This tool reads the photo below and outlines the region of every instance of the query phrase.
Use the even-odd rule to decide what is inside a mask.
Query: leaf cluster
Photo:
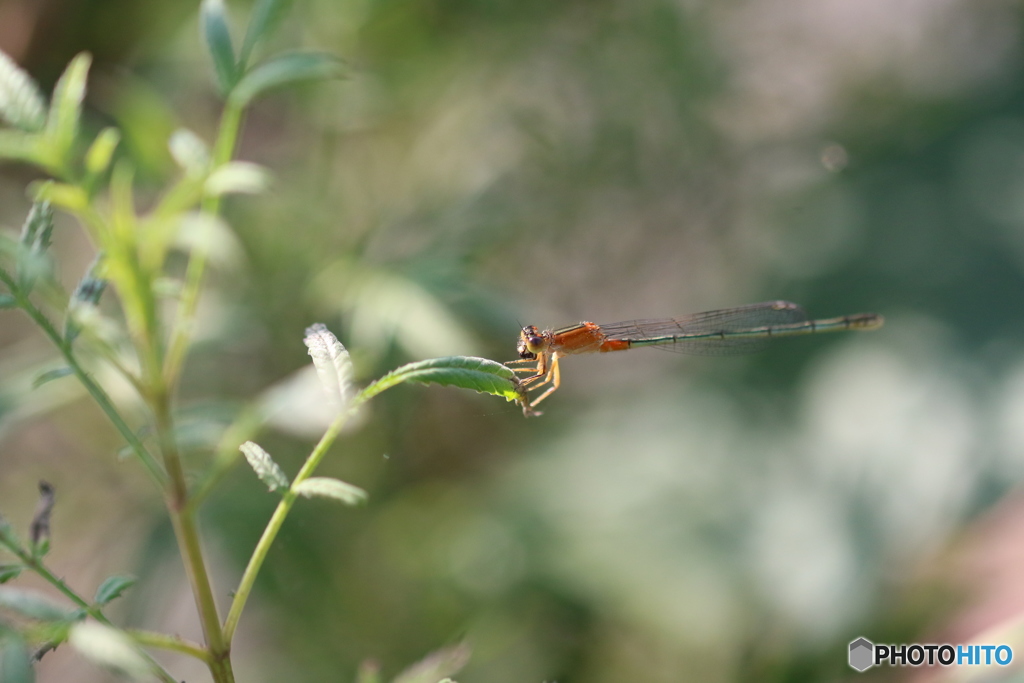
[[[254,61],[257,47],[279,22],[288,2],[257,0],[239,49],[235,49],[224,0],[203,0],[199,23],[225,105],[218,138],[210,145],[188,129],[175,131],[166,143],[180,170],[143,211],[136,196],[134,163],[119,151],[122,132],[111,126],[90,137],[82,119],[92,58],[82,53],[69,63],[47,102],[31,77],[0,52],[0,148],[0,159],[33,165],[50,177],[29,187],[32,206],[19,236],[0,232],[0,309],[18,309],[32,319],[60,355],[60,364],[37,375],[34,387],[69,375],[77,378],[127,443],[127,449],[144,467],[167,503],[199,610],[206,642],[198,645],[173,636],[128,630],[115,626],[102,610],[136,583],[130,576],[114,575],[105,580],[88,601],[49,570],[43,561],[50,547],[54,488],[44,483],[27,542],[22,542],[9,524],[0,517],[0,544],[16,561],[0,565],[0,583],[10,582],[27,570],[44,577],[72,606],[68,607],[41,594],[6,586],[0,589],[0,679],[17,683],[33,680],[31,662],[65,641],[95,661],[135,679],[176,680],[144,651],[145,646],[184,652],[206,663],[217,683],[231,682],[230,643],[259,570],[290,509],[299,498],[322,497],[350,505],[365,503],[369,494],[355,484],[313,474],[348,420],[361,406],[385,390],[404,383],[437,384],[468,389],[526,403],[513,371],[492,360],[461,356],[432,359],[401,366],[360,390],[354,385],[350,353],[324,324],[307,328],[305,340],[333,419],[299,471],[290,479],[266,451],[250,439],[266,417],[258,408],[250,410],[225,431],[208,471],[193,485],[182,464],[183,432],[176,423],[176,389],[192,333],[206,262],[214,263],[211,245],[230,239],[230,231],[219,215],[222,196],[263,192],[268,183],[268,172],[253,164],[233,159],[244,112],[260,95],[280,86],[345,76],[342,60],[319,52],[292,52]],[[219,619],[198,536],[194,514],[206,495],[238,458],[239,452],[280,501],[248,563],[224,622]],[[97,252],[94,260],[71,293],[62,290],[50,250],[55,230],[55,211],[70,215],[83,229]],[[145,425],[132,427],[92,370],[106,365],[132,385],[150,417]],[[461,646],[437,652],[394,679],[403,683],[434,683],[459,670],[469,655]],[[168,265],[173,253],[183,257],[188,266],[183,276],[174,276]]]

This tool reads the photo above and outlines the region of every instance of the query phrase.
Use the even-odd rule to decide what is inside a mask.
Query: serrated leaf
[[[34,80],[7,55],[0,50],[0,117],[9,124],[23,131],[34,132],[41,131],[45,125],[45,105],[44,100]]]
[[[221,166],[211,173],[205,184],[204,189],[209,196],[218,196],[226,194],[258,194],[264,192],[269,185],[269,173],[261,166],[247,162],[231,162]]]
[[[199,175],[206,171],[210,161],[210,153],[207,145],[199,136],[189,129],[182,128],[174,131],[169,140],[168,145],[171,155],[179,166],[190,175]]]
[[[100,251],[96,256],[74,290],[67,308],[64,324],[63,335],[66,342],[72,343],[77,337],[81,329],[82,320],[92,318],[99,313],[95,309],[107,285],[107,281],[97,275],[102,271],[104,259],[104,252]]]
[[[73,625],[68,640],[70,645],[95,663],[120,672],[137,680],[149,681],[153,679],[149,664],[140,650],[131,639],[123,631],[95,622],[87,621]]]
[[[223,0],[203,0],[200,11],[200,20],[203,36],[214,66],[217,79],[222,95],[227,96],[237,81],[237,67],[231,40],[226,10]]]
[[[74,614],[72,610],[68,610],[54,602],[45,595],[32,591],[4,586],[0,590],[0,608],[6,608],[32,619],[43,621],[67,621],[73,618]]]
[[[46,278],[52,271],[52,263],[46,253],[51,243],[53,227],[53,213],[49,202],[37,200],[33,205],[24,223],[20,239],[21,248],[18,253],[17,262],[17,270],[19,287],[23,295],[31,291],[36,281],[41,277]]]
[[[312,477],[301,482],[294,487],[296,493],[305,497],[323,497],[332,498],[349,505],[355,505],[365,502],[368,496],[365,490],[337,479],[325,477]]]
[[[30,292],[39,279],[47,279],[53,274],[53,261],[46,253],[39,252],[23,251],[18,261],[18,272],[20,293],[24,296]]]
[[[16,299],[13,295],[5,294],[0,294],[0,309],[7,309],[16,307],[17,303]]]
[[[434,383],[444,386],[454,386],[502,397],[509,401],[522,400],[520,384],[513,371],[500,363],[487,359],[468,356],[452,356],[416,362],[402,366],[382,377],[362,391],[363,398],[369,398],[395,385],[406,382],[413,382],[425,384]]]
[[[47,118],[46,129],[46,139],[53,163],[60,164],[65,163],[74,144],[78,131],[89,70],[91,63],[91,54],[82,52],[73,58],[56,84]]]
[[[0,639],[0,680],[4,683],[34,683],[35,677],[27,644],[16,632],[10,632],[3,635]]]
[[[286,12],[290,4],[290,0],[257,0],[251,14],[244,39],[239,52],[238,67],[242,72],[246,69],[252,52],[256,45],[271,32],[274,26]]]
[[[469,646],[463,642],[458,645],[438,650],[428,655],[402,672],[394,679],[392,683],[437,683],[442,679],[458,672],[468,663],[471,653]]]
[[[349,353],[332,332],[323,323],[316,323],[305,330],[304,341],[328,398],[339,411],[349,403],[352,393],[351,379],[353,371]]]
[[[25,568],[23,565],[0,565],[0,584],[6,583],[6,582],[18,577]]]
[[[64,367],[55,368],[41,373],[35,377],[32,383],[32,388],[35,389],[51,381],[74,374],[74,372],[72,368],[64,366]]]
[[[23,225],[20,241],[23,246],[32,251],[45,251],[50,245],[53,227],[53,211],[48,201],[37,199],[33,204]]]
[[[108,578],[100,585],[96,592],[94,599],[95,603],[102,606],[121,596],[125,591],[134,585],[137,581],[136,577],[115,575]]]
[[[289,488],[289,480],[280,468],[273,460],[269,454],[257,444],[251,441],[247,441],[239,447],[248,462],[257,475],[268,487],[270,491]]]
[[[302,82],[340,78],[347,74],[347,69],[343,61],[332,55],[324,53],[292,53],[275,57],[255,67],[243,76],[230,94],[232,101],[239,106],[247,106],[257,97],[272,89]]]
[[[105,172],[109,166],[121,138],[120,131],[112,127],[107,127],[100,132],[89,147],[85,157],[85,168],[89,174],[96,176]]]

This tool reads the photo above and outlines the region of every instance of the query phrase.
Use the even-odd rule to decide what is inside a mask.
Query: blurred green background
[[[241,403],[269,390],[289,407],[257,440],[293,473],[316,438],[317,416],[301,403],[302,332],[312,322],[325,321],[352,351],[361,382],[409,360],[466,353],[509,361],[520,323],[547,326],[669,316],[778,298],[800,302],[817,318],[872,310],[888,318],[880,332],[787,340],[754,357],[704,358],[649,351],[565,360],[562,386],[535,420],[495,398],[444,388],[399,387],[376,400],[321,468],[370,491],[370,504],[355,510],[316,500],[297,506],[267,560],[234,648],[239,681],[347,681],[366,658],[390,677],[432,650],[466,640],[474,653],[459,682],[824,681],[860,676],[846,666],[847,642],[1010,642],[1024,656],[1024,639],[1014,629],[1024,610],[1024,262],[1024,4],[1007,0],[569,0],[298,0],[268,48],[321,48],[351,63],[351,79],[275,94],[248,116],[239,157],[266,165],[276,176],[271,193],[230,201],[225,213],[239,240],[204,294],[201,335],[187,368],[180,421],[213,435]],[[0,324],[0,510],[20,525],[30,520],[39,478],[53,482],[58,493],[51,564],[86,595],[108,574],[131,572],[143,579],[113,614],[120,622],[199,638],[195,610],[162,508],[136,463],[117,461],[118,438],[70,379],[29,391],[32,374],[55,357],[21,315],[4,312]],[[143,179],[142,200],[173,172],[166,137],[183,125],[212,140],[220,106],[197,28],[196,5],[175,0],[0,0],[0,47],[49,89],[73,54],[86,49],[96,56],[87,101],[89,125],[119,124]],[[276,501],[242,464],[208,502],[202,518],[219,596],[226,601]],[[27,210],[28,169],[7,165],[0,174],[0,223],[17,227]],[[93,254],[77,227],[65,219],[55,235],[63,279],[75,282]],[[108,681],[65,647],[42,660],[40,681]],[[945,672],[874,669],[867,678],[932,680]],[[202,666],[167,658],[179,678],[207,681]],[[244,25],[249,3],[229,2],[237,28]],[[200,473],[209,453],[196,449],[190,467]]]

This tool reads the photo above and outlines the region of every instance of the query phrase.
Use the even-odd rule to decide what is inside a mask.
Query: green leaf
[[[278,465],[274,462],[269,454],[257,444],[251,441],[245,441],[239,448],[252,468],[260,479],[267,485],[270,491],[289,488],[289,480]]]
[[[25,568],[23,565],[0,565],[0,584],[6,583],[6,582],[18,577]]]
[[[74,372],[72,368],[65,366],[49,370],[39,374],[33,381],[32,386],[33,389],[37,388],[51,381],[64,377],[72,375]]]
[[[0,588],[0,607],[9,609],[29,618],[41,621],[67,621],[73,618],[74,612],[64,608],[42,594],[32,591],[5,586]]]
[[[30,550],[32,557],[38,560],[46,556],[51,548],[51,542],[49,537],[45,537],[31,545]]]
[[[454,386],[503,397],[510,401],[518,401],[524,399],[518,380],[512,370],[498,362],[482,358],[467,356],[451,356],[412,363],[399,367],[371,384],[361,392],[362,398],[366,400],[395,385],[406,382],[413,382],[425,384],[434,383],[444,386]]]
[[[34,683],[35,677],[28,646],[18,634],[13,632],[7,632],[0,640],[0,680],[4,683]]]
[[[120,131],[113,127],[107,127],[100,132],[94,140],[85,156],[85,168],[90,175],[97,176],[105,172],[109,166],[121,138]]]
[[[253,163],[236,161],[227,163],[217,168],[206,181],[204,189],[208,196],[219,196],[225,194],[258,194],[266,190],[269,185],[269,175],[263,167]]]
[[[45,103],[36,83],[28,74],[15,64],[9,56],[0,51],[0,117],[9,124],[23,131],[32,132],[41,131],[45,125]]]
[[[202,254],[210,265],[225,268],[235,268],[245,261],[245,251],[236,235],[223,219],[212,214],[199,212],[193,212],[180,217],[178,229],[174,235],[173,247],[189,254]]]
[[[89,206],[89,197],[82,188],[68,184],[49,181],[43,182],[34,182],[29,185],[29,194],[34,197],[36,201],[47,201],[72,213],[81,213]]]
[[[93,621],[86,621],[73,625],[68,640],[72,647],[97,664],[120,672],[137,680],[152,681],[152,674],[150,666],[142,652],[130,637],[122,631]]]
[[[323,497],[332,498],[349,505],[355,505],[365,502],[368,496],[365,490],[337,479],[325,477],[312,477],[301,482],[294,487],[296,493],[305,497]]]
[[[47,250],[50,245],[53,227],[53,212],[48,201],[37,199],[33,204],[23,226],[20,240],[21,244],[30,250],[42,252]]]
[[[46,253],[51,243],[53,227],[53,213],[48,201],[37,201],[33,205],[24,223],[20,239],[21,248],[17,260],[17,267],[19,286],[23,294],[30,292],[37,278],[49,276],[53,267]]]
[[[20,543],[9,521],[0,514],[0,543],[12,550],[19,547]]]
[[[42,135],[35,133],[28,133],[18,130],[0,130],[0,159],[7,159],[32,163],[41,163]]]
[[[268,35],[290,7],[291,0],[257,0],[253,9],[242,45],[239,52],[238,67],[242,72],[246,69],[252,52],[258,42]]]
[[[97,305],[107,285],[107,281],[97,276],[96,274],[102,266],[102,260],[103,256],[101,252],[96,258],[90,268],[76,286],[71,298],[73,303],[83,303],[93,305]]]
[[[168,144],[171,155],[179,166],[190,175],[200,175],[206,171],[210,161],[210,153],[207,145],[199,136],[189,129],[179,128],[171,135]]]
[[[16,298],[12,295],[6,294],[0,294],[0,309],[6,309],[13,308],[17,306],[17,302]]]
[[[345,64],[335,56],[323,53],[293,53],[278,56],[255,67],[243,76],[229,96],[237,106],[248,106],[253,99],[272,89],[300,82],[341,78],[348,72]]]
[[[104,251],[99,251],[84,275],[75,288],[68,305],[64,322],[63,337],[70,344],[76,339],[81,330],[80,319],[93,313],[108,283],[104,278],[99,277],[99,273],[102,272],[104,260]]]
[[[332,332],[323,323],[316,323],[305,330],[304,342],[312,359],[318,375],[330,401],[339,411],[349,403],[352,393],[351,379],[353,371],[349,353]]]
[[[458,672],[468,663],[471,653],[469,646],[465,642],[455,646],[437,650],[406,669],[393,679],[393,683],[437,683],[442,679]]]
[[[66,163],[77,136],[89,70],[91,63],[91,55],[87,53],[79,53],[72,60],[56,84],[47,119],[46,130],[46,142],[52,156],[51,163],[59,165]]]
[[[18,259],[19,288],[22,295],[27,295],[32,289],[37,280],[49,278],[53,272],[53,262],[46,253],[23,250]]]
[[[225,7],[223,0],[203,0],[200,11],[200,17],[202,32],[213,63],[218,83],[222,94],[226,97],[236,83],[238,74]]]
[[[94,602],[98,605],[102,606],[121,596],[123,592],[131,587],[137,582],[136,578],[129,576],[120,576],[116,575],[108,578],[99,586],[94,598]]]

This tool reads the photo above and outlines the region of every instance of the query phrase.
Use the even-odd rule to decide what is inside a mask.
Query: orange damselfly
[[[704,312],[676,318],[637,320],[608,324],[585,322],[555,330],[541,330],[534,326],[526,326],[521,331],[517,345],[518,359],[507,364],[537,364],[513,370],[533,374],[522,379],[524,414],[535,415],[534,407],[557,390],[560,384],[559,359],[564,356],[587,353],[619,351],[650,346],[678,352],[702,355],[730,355],[760,350],[773,338],[845,330],[872,330],[883,326],[883,316],[871,312],[826,319],[810,320],[802,306],[786,301],[771,301],[732,308]],[[530,398],[528,393],[546,387],[536,398]]]

